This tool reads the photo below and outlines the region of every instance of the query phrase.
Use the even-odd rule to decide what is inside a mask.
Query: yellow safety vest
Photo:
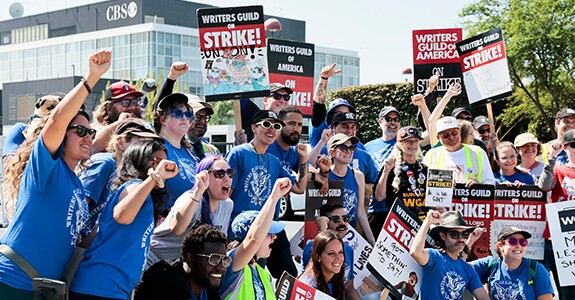
[[[480,152],[474,150],[476,154],[477,158],[478,168],[478,176],[476,177],[468,173],[467,169],[474,169],[473,162],[471,155],[471,147],[465,144],[462,144],[464,149],[466,160],[466,168],[464,171],[465,175],[465,180],[476,179],[480,184],[482,180],[483,166],[483,160],[482,162],[483,157]],[[445,146],[433,149],[430,150],[430,156],[429,164],[430,164],[429,168],[443,168],[443,158],[446,151]],[[436,152],[439,152],[438,158],[434,165],[433,157]]]
[[[251,268],[247,264],[243,270],[243,278],[239,288],[236,287],[233,292],[225,297],[226,300],[231,299],[249,300],[256,299],[255,291]],[[265,300],[276,300],[275,294],[271,285],[271,279],[269,274],[262,268],[256,264],[256,270],[263,285],[265,292]]]

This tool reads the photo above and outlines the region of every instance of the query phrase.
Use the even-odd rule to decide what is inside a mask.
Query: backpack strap
[[[488,276],[486,282],[488,284],[494,272],[495,268],[501,259],[500,257],[492,257],[494,258],[490,260],[488,264]]]
[[[2,244],[0,247],[0,252],[9,259],[26,273],[31,279],[36,278],[40,278],[42,277],[32,265],[24,259],[21,255],[16,252],[8,245]]]
[[[533,285],[535,276],[537,273],[538,266],[538,262],[532,259],[529,259],[528,257],[529,263],[529,269],[527,285]]]

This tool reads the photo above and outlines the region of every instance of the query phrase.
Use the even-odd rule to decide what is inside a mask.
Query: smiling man
[[[142,282],[135,294],[135,299],[141,300],[152,299],[164,299],[189,300],[205,300],[218,298],[217,290],[220,286],[222,277],[232,260],[226,253],[227,240],[225,234],[219,230],[207,224],[203,224],[191,231],[183,241],[182,257],[171,264],[164,261],[158,262],[145,272],[142,278]]]
[[[192,145],[192,153],[197,157],[199,161],[206,157],[206,154],[214,155],[220,153],[218,149],[207,141],[204,136],[208,129],[208,124],[212,115],[214,114],[214,110],[210,104],[206,102],[201,102],[197,96],[193,95],[192,96],[188,95],[188,103],[191,107],[194,114],[194,118],[191,123],[187,133],[187,137],[190,141]]]
[[[392,106],[386,106],[380,110],[379,117],[377,121],[380,126],[383,135],[379,138],[368,142],[365,146],[366,150],[372,157],[377,167],[377,171],[380,172],[383,167],[383,162],[389,155],[393,149],[396,143],[396,138],[397,132],[400,127],[400,115],[398,110]]]

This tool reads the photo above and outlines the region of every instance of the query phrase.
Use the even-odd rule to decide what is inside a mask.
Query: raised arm
[[[383,172],[378,181],[376,188],[374,197],[376,201],[382,201],[386,198],[387,190],[387,183],[389,175],[392,172],[396,162],[396,158],[393,152],[384,162]]]
[[[452,97],[456,96],[461,94],[461,86],[458,82],[450,86],[431,114],[429,118],[429,131],[430,143],[432,147],[436,145],[439,141],[437,137],[436,122],[440,119],[447,104]]]
[[[335,70],[336,63],[334,63],[331,65],[323,67],[320,73],[320,78],[314,92],[313,97],[314,103],[314,107],[312,119],[312,126],[317,128],[324,122],[325,118],[325,106],[323,106],[323,111],[320,112],[319,109],[315,109],[317,104],[325,105],[325,99],[327,95],[327,84],[330,77],[335,75],[341,73],[341,69]]]
[[[547,191],[551,190],[555,187],[556,183],[554,179],[554,168],[557,156],[563,149],[562,145],[558,143],[555,143],[550,146],[550,152],[548,158],[548,163],[544,167],[543,171],[538,182],[538,185],[542,190]]]
[[[297,176],[295,185],[292,187],[291,191],[297,194],[303,194],[306,190],[308,178],[308,171],[307,160],[308,154],[306,145],[302,144],[298,144],[296,147],[297,152],[300,157],[298,174]]]
[[[185,232],[193,217],[198,207],[199,202],[203,194],[209,186],[209,175],[207,170],[205,170],[195,175],[195,185],[191,191],[183,193],[176,201],[185,201],[175,214],[170,224],[170,228],[173,233],[177,235],[181,235]]]
[[[92,54],[88,60],[89,69],[88,74],[84,77],[83,81],[76,85],[60,102],[53,110],[48,119],[45,126],[42,131],[42,138],[47,149],[51,154],[55,154],[62,142],[66,133],[67,127],[72,120],[77,114],[89,93],[88,88],[84,86],[86,84],[90,90],[107,71],[111,65],[112,53],[108,50],[101,50]]]
[[[410,254],[416,261],[419,265],[423,266],[427,264],[429,260],[429,252],[425,248],[425,243],[427,235],[431,224],[439,224],[441,217],[441,213],[434,210],[430,210],[427,215],[427,216],[416,235],[414,239],[410,250]]]
[[[272,192],[248,230],[246,237],[236,250],[232,267],[232,271],[237,272],[249,263],[256,253],[262,243],[266,237],[270,227],[276,210],[278,199],[290,191],[292,185],[289,178],[279,178],[275,183]]]
[[[308,156],[308,161],[312,166],[316,166],[317,161],[323,147],[327,142],[332,135],[332,130],[330,129],[326,129],[322,131],[321,140],[316,145],[310,152]]]

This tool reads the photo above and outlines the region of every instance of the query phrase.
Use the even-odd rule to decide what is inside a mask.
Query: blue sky
[[[429,29],[461,27],[458,15],[464,5],[474,1],[470,0],[455,1],[451,0],[438,0],[434,1],[414,0],[397,1],[383,0],[379,1],[369,0],[350,1],[338,0],[326,1],[300,0],[280,1],[264,0],[260,1],[230,0],[221,0],[205,1],[193,1],[222,7],[229,6],[263,5],[265,14],[287,17],[306,21],[306,36],[307,42],[323,46],[359,51],[361,62],[360,84],[400,82],[407,78],[400,74],[403,68],[412,66],[412,51],[411,32],[415,29]],[[9,3],[20,2],[24,7],[24,15],[31,15],[50,10],[55,10],[103,1],[97,0],[3,0],[0,9],[0,20],[9,19]]]

